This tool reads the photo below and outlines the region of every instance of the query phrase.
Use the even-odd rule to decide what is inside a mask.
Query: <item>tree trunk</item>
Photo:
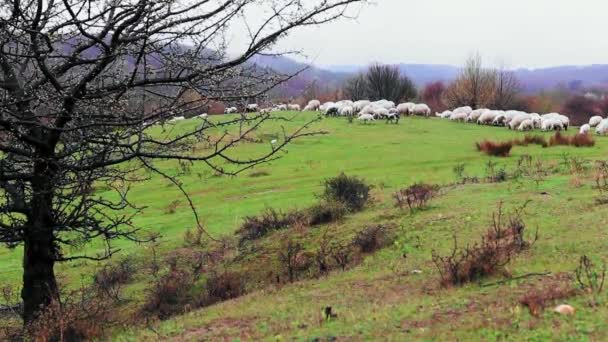
[[[53,190],[52,179],[53,169],[47,162],[36,163],[34,168],[36,176],[32,183],[32,198],[30,204],[31,210],[27,225],[24,230],[23,286],[21,294],[24,306],[24,320],[26,324],[32,322],[40,312],[45,307],[53,300],[60,298],[54,271],[54,266],[58,253],[54,233],[54,226],[52,213],[53,207]]]

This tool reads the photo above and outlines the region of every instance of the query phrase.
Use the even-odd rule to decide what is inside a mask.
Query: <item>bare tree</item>
[[[362,100],[367,98],[368,94],[368,87],[367,80],[365,74],[359,74],[347,80],[343,90],[344,94],[347,98],[358,100]]]
[[[229,152],[231,148],[273,117],[263,114],[210,121],[203,119],[193,128],[186,131],[173,130],[165,121],[212,100],[236,101],[255,97],[289,78],[247,63],[252,56],[269,51],[279,39],[298,27],[323,24],[343,17],[352,5],[363,4],[366,0],[222,0],[215,1],[82,0],[5,0],[0,5],[0,183],[3,199],[0,203],[0,242],[10,247],[23,246],[23,282],[24,322],[30,322],[53,299],[59,297],[54,270],[55,263],[79,259],[104,260],[117,251],[111,244],[116,238],[143,240],[130,220],[142,210],[129,201],[129,183],[146,179],[153,172],[167,178],[185,193],[178,178],[166,174],[156,160],[174,160],[185,166],[198,161],[220,173],[232,175],[280,156],[278,152],[293,139],[311,134],[308,124],[284,135],[277,145],[260,154],[239,159]],[[226,33],[241,26],[249,40],[238,53],[228,55]],[[65,254],[65,247],[82,245],[93,240],[104,241],[105,251],[99,255]],[[93,187],[103,185],[116,191],[118,199],[96,195]],[[161,135],[151,135],[145,127],[161,123],[165,129]],[[250,24],[246,18],[250,10],[263,15]],[[204,144],[205,149],[192,149],[195,144]],[[186,195],[196,217],[196,210]]]
[[[398,67],[394,66],[378,64],[375,64],[370,66],[366,73],[367,97],[371,100],[377,100],[386,99],[395,102],[399,102],[403,100],[410,100],[416,97],[416,89],[412,81],[407,76],[402,75]]]
[[[477,54],[468,58],[462,71],[458,78],[448,87],[444,94],[446,103],[451,108],[467,105],[476,108],[490,105],[493,101],[494,85],[494,73],[490,70],[483,68],[481,55]]]
[[[521,90],[520,84],[514,73],[503,68],[492,70],[493,74],[492,77],[493,79],[494,89],[492,97],[493,99],[491,104],[492,108],[504,110],[512,109],[517,100],[517,97]]]

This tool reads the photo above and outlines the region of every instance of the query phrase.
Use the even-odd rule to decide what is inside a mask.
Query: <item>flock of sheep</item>
[[[397,105],[392,101],[384,100],[375,101],[361,100],[358,101],[344,100],[336,102],[327,102],[322,104],[317,100],[311,100],[304,109],[310,111],[320,111],[324,112],[326,116],[339,116],[352,117],[356,115],[358,119],[364,122],[369,122],[381,119],[385,119],[389,122],[398,123],[401,115],[419,115],[430,116],[431,110],[426,104],[404,103]]]

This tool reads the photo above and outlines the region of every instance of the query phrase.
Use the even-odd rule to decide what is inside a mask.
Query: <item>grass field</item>
[[[607,159],[608,139],[597,138],[595,147],[578,149],[567,147],[542,148],[538,146],[515,147],[509,158],[490,158],[476,151],[474,143],[483,139],[506,140],[523,134],[502,128],[460,124],[436,119],[406,118],[397,125],[348,123],[342,119],[324,119],[312,127],[329,134],[296,140],[282,158],[234,177],[219,177],[203,165],[195,165],[182,179],[209,231],[215,236],[234,233],[244,216],[256,214],[266,207],[283,209],[304,208],[314,203],[325,179],[343,172],[361,177],[374,186],[374,203],[365,210],[329,227],[337,235],[349,236],[368,224],[393,223],[400,227],[397,239],[415,236],[420,239],[420,246],[411,250],[405,260],[399,248],[391,246],[367,257],[361,265],[322,278],[264,290],[155,324],[154,329],[134,328],[117,330],[112,336],[112,340],[230,340],[342,338],[346,340],[391,339],[486,340],[513,339],[604,340],[608,337],[606,296],[601,293],[596,306],[589,305],[590,296],[580,295],[567,301],[577,309],[576,315],[564,317],[553,314],[550,308],[536,318],[518,303],[518,298],[532,289],[557,283],[574,270],[582,253],[602,259],[608,255],[604,248],[607,235],[605,206],[596,205],[591,166],[595,160]],[[459,288],[443,289],[438,286],[438,275],[431,259],[431,250],[444,254],[449,253],[454,233],[463,244],[477,240],[488,227],[492,214],[501,200],[509,210],[529,200],[526,222],[531,234],[538,226],[539,240],[507,267],[511,275],[552,272],[548,276],[526,278],[493,286],[467,285]],[[484,177],[489,159],[498,164],[496,168],[514,169],[519,157],[526,154],[544,162],[547,167],[559,168],[566,155],[586,161],[589,169],[579,175],[581,186],[574,186],[566,168],[538,182],[528,179],[491,184],[486,183],[446,186],[427,210],[411,214],[393,207],[392,193],[417,181],[445,185],[456,182],[453,166],[464,163],[466,175]],[[161,251],[167,252],[181,245],[184,232],[194,226],[194,217],[178,191],[162,178],[154,176],[150,181],[134,186],[131,200],[148,208],[134,222],[145,230],[162,234]],[[21,250],[0,249],[0,272],[3,284],[17,285],[21,276]],[[241,144],[234,152],[237,156],[247,156],[267,150],[281,128],[279,123],[270,123],[255,134],[265,142]],[[76,284],[90,276],[98,265],[88,262],[58,266],[57,272],[65,283]],[[319,238],[321,228],[305,232],[280,231],[266,238],[269,244],[293,236],[314,241]],[[123,249],[122,255],[147,256],[150,248],[122,241],[116,244]],[[314,117],[312,113],[286,113],[296,117],[286,128],[295,128]],[[140,297],[146,277],[140,276],[128,289],[134,297]],[[335,309],[339,317],[330,321],[321,320],[321,309],[328,305]],[[195,119],[177,123],[174,129],[179,130],[198,123]],[[179,172],[176,164],[166,163],[162,167],[170,173]],[[175,200],[180,201],[175,213],[168,213],[166,209]],[[93,244],[82,249],[93,255],[99,247]],[[503,279],[498,277],[482,281],[488,283]],[[414,269],[422,270],[422,274],[411,274]]]

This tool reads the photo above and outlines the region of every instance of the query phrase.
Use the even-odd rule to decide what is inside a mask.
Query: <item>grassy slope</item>
[[[453,181],[452,167],[458,163],[466,163],[467,174],[482,175],[488,158],[475,151],[473,142],[486,138],[502,140],[519,134],[505,129],[464,125],[432,119],[408,118],[396,126],[379,123],[372,125],[348,124],[342,119],[325,120],[314,127],[329,131],[329,135],[300,140],[291,145],[285,158],[254,170],[269,172],[268,176],[252,178],[245,174],[236,178],[217,177],[201,166],[195,166],[191,175],[183,179],[211,232],[216,234],[233,232],[242,216],[256,213],[266,206],[282,208],[303,207],[313,202],[323,180],[342,171],[363,177],[377,187],[376,196],[381,200],[374,207],[345,221],[334,229],[352,232],[368,223],[388,221],[399,223],[408,234],[420,235],[422,247],[403,261],[396,250],[389,248],[366,260],[364,264],[347,272],[334,274],[326,279],[305,282],[248,296],[164,322],[156,328],[160,335],[145,331],[126,331],[116,339],[164,339],[170,336],[189,339],[235,336],[254,338],[281,336],[371,336],[451,337],[492,337],[499,332],[541,337],[555,329],[555,334],[584,333],[591,330],[599,338],[607,333],[601,324],[608,314],[605,310],[580,310],[575,319],[560,319],[549,316],[544,320],[536,320],[516,305],[518,294],[526,290],[515,284],[481,289],[475,285],[449,291],[432,288],[436,276],[429,258],[431,249],[448,252],[454,230],[465,241],[470,241],[486,228],[490,214],[500,199],[512,206],[532,198],[529,224],[541,228],[541,239],[530,252],[516,260],[510,269],[514,275],[537,271],[571,271],[581,253],[602,255],[605,220],[595,218],[602,208],[593,206],[591,182],[579,189],[569,188],[567,176],[552,177],[538,187],[530,182],[518,187],[513,184],[487,185],[469,185],[452,189],[433,203],[430,210],[411,216],[392,208],[390,194],[398,188],[415,182],[446,183]],[[193,225],[193,219],[184,201],[175,214],[166,214],[164,208],[180,195],[165,180],[155,178],[134,188],[133,201],[149,207],[136,221],[147,230],[162,232],[164,249],[180,244],[182,233]],[[515,149],[511,158],[496,160],[501,165],[513,165],[521,154],[530,154],[548,161],[560,160],[563,152],[593,160],[605,157],[608,140],[600,139],[595,148],[582,149],[526,147]],[[0,250],[0,272],[8,283],[17,283],[20,276],[20,251]],[[67,274],[70,280],[91,272],[92,263],[60,266],[58,273]],[[333,305],[341,316],[337,321],[319,324],[320,307]],[[266,144],[244,144],[234,153],[246,155],[269,148]],[[267,140],[279,130],[278,124],[266,125],[259,135]],[[294,126],[311,118],[310,114],[299,114]],[[123,248],[139,255],[140,250],[126,243],[120,243]],[[406,275],[414,267],[424,271],[420,276]],[[177,124],[176,130],[195,123],[191,121]],[[580,308],[585,298],[575,300]],[[165,169],[171,170],[176,165],[166,164]],[[86,251],[95,252],[94,245]]]

